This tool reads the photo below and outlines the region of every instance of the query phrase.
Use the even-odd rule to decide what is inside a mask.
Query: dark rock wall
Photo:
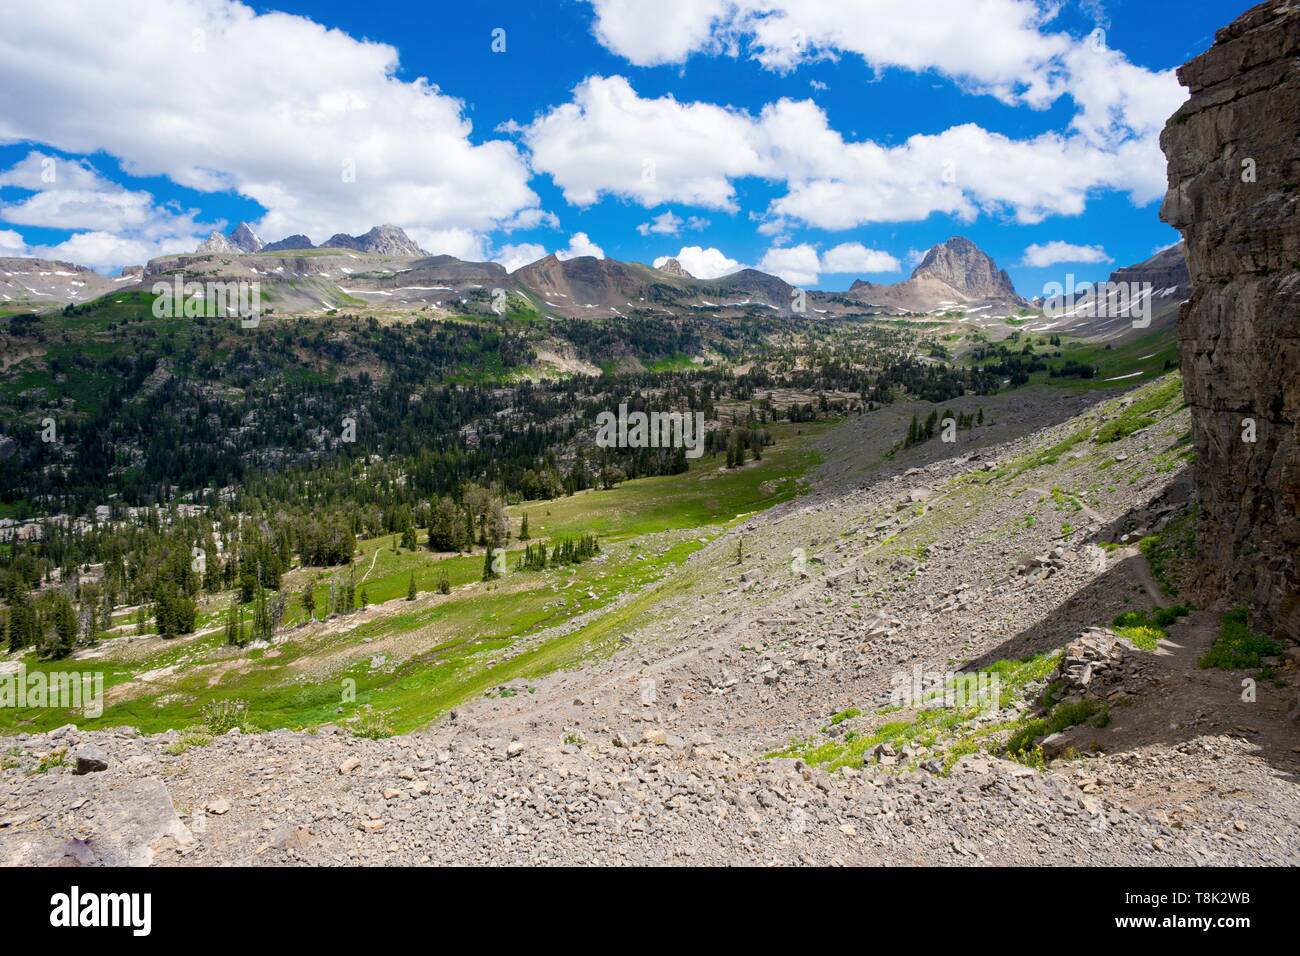
[[[1300,447],[1297,423],[1300,419],[1300,0],[1274,0],[1254,7],[1218,33],[1213,47],[1178,70],[1191,98],[1169,121],[1160,140],[1169,162],[1169,189],[1160,215],[1183,233],[1194,291],[1180,313],[1179,332],[1185,394],[1192,411],[1200,514],[1198,595],[1201,600],[1253,604],[1257,628],[1300,638]]]

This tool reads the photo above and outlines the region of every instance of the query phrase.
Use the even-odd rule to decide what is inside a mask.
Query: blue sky
[[[753,264],[810,287],[844,289],[856,278],[901,280],[926,248],[954,234],[967,235],[996,258],[1026,296],[1066,274],[1095,280],[1178,239],[1157,217],[1163,172],[1154,137],[1182,95],[1168,71],[1209,46],[1214,32],[1251,5],[1245,0],[1070,0],[1054,13],[1036,0],[555,0],[463,4],[183,1],[13,0],[0,13],[0,254],[52,254],[107,270],[192,245],[212,228],[248,219],[270,240],[303,230],[315,241],[390,220],[433,251],[519,263],[544,252],[595,253],[640,262],[677,254],[697,274]]]

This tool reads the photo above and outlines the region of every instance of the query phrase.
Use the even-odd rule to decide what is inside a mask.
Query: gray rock
[[[103,749],[92,743],[84,743],[75,750],[73,756],[75,761],[75,765],[72,771],[74,775],[81,775],[108,770],[109,757]]]

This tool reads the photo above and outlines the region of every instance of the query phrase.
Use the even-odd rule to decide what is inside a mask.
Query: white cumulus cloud
[[[568,247],[555,253],[558,259],[565,260],[580,257],[593,257],[599,259],[605,259],[605,254],[602,248],[594,243],[585,232],[578,232],[571,235]]]
[[[12,202],[0,203],[0,219],[14,224],[75,231],[62,243],[33,247],[31,254],[106,269],[128,264],[142,264],[151,257],[192,250],[213,227],[195,222],[196,212],[158,204],[148,191],[127,189],[106,179],[85,160],[67,159],[33,150],[15,165],[0,172],[0,186],[28,193]]]
[[[648,236],[652,234],[669,235],[678,235],[685,220],[668,210],[648,222],[638,225],[637,230],[642,236]]]
[[[640,66],[682,62],[694,53],[723,53],[736,57],[744,50],[765,68],[786,72],[804,62],[852,53],[877,69],[934,70],[971,88],[1011,101],[1019,97],[1039,99],[1049,96],[1060,69],[1057,61],[1068,45],[1068,37],[1043,31],[1055,9],[1031,0],[703,0],[661,0],[652,5],[631,0],[589,0],[596,14],[594,28],[597,39],[611,51]]]
[[[1061,241],[1052,241],[1042,244],[1032,244],[1026,248],[1021,265],[1036,267],[1046,267],[1061,263],[1110,263],[1114,260],[1108,255],[1103,247],[1098,245],[1079,245]]]
[[[645,0],[600,0],[595,5],[597,9],[595,33],[602,44],[640,66],[648,66],[682,61],[686,56],[711,44],[717,21],[730,13],[731,4],[726,0],[658,0],[652,3]]]
[[[542,245],[536,243],[504,244],[491,258],[505,267],[508,272],[512,272],[521,267],[544,258],[548,253]]]
[[[1065,96],[1076,109],[1067,127],[1029,139],[1016,139],[970,125],[910,138],[898,146],[844,142],[813,106],[781,102],[764,109],[757,136],[752,123],[743,130],[745,145],[729,168],[705,157],[694,175],[729,203],[731,194],[720,184],[748,174],[787,181],[790,194],[774,203],[773,215],[836,230],[867,222],[920,220],[935,212],[969,220],[981,212],[1009,208],[1020,222],[1035,223],[1050,215],[1078,215],[1092,189],[1127,191],[1135,203],[1148,204],[1165,190],[1165,162],[1157,141],[1161,127],[1187,96],[1172,70],[1148,70],[1106,45],[1104,32],[1078,37],[1053,27],[1060,4],[1046,0],[834,0],[664,0],[651,6],[628,0],[588,0],[594,9],[594,34],[608,49],[635,64],[681,63],[694,54],[748,55],[764,69],[788,71],[808,62],[854,55],[876,71],[894,69],[942,75],[967,92],[991,95],[1008,104],[1044,110]],[[585,190],[641,198],[611,175],[598,183],[598,171],[586,162]],[[633,117],[583,124],[597,130],[603,148],[637,122]],[[675,112],[660,101],[640,100],[635,109],[656,114],[661,125]],[[651,19],[684,25],[673,32],[653,28]],[[706,104],[672,104],[676,111],[704,111]],[[784,221],[769,225],[766,235],[784,235]],[[804,140],[793,134],[802,127],[811,135]]]
[[[486,259],[488,244],[483,234],[469,229],[428,229],[420,227],[413,227],[406,231],[408,235],[420,247],[433,255],[450,255],[466,261],[482,261]]]
[[[0,230],[0,255],[14,257],[27,255],[27,248],[24,239],[18,232],[11,230]]]
[[[1168,118],[1184,97],[1171,71],[1151,71],[1132,65],[1123,54],[1106,47],[1104,32],[1079,38],[1050,28],[1061,4],[1044,0],[702,0],[662,0],[652,5],[630,0],[588,0],[595,12],[594,31],[599,41],[613,52],[640,66],[682,62],[696,52],[739,56],[744,51],[767,70],[788,71],[804,63],[847,55],[858,57],[875,70],[897,69],[941,74],[968,91],[991,95],[1006,103],[1044,108],[1064,94],[1073,97],[1088,118],[1082,125],[1098,122],[1102,115],[1117,110],[1125,126],[1139,132]]]
[[[791,222],[839,231],[874,222],[920,221],[937,212],[970,222],[981,214],[1009,214],[1022,223],[1036,223],[1052,215],[1080,215],[1093,191],[1107,189],[1128,192],[1135,203],[1145,204],[1164,194],[1164,161],[1154,137],[1097,143],[1079,130],[1017,139],[967,123],[933,134],[917,134],[896,145],[846,140],[814,101],[783,99],[765,106],[758,115],[709,103],[683,103],[670,96],[643,98],[624,77],[590,77],[576,87],[573,100],[537,118],[523,133],[536,169],[550,175],[572,203],[589,205],[608,195],[650,207],[669,201],[735,211],[735,180],[753,176],[785,184],[786,191],[771,202],[760,230],[767,235],[782,236]]]
[[[31,247],[27,255],[65,261],[90,267],[102,272],[109,272],[128,264],[142,264],[155,257],[194,251],[196,237],[176,237],[153,240],[99,231],[77,232],[61,243]]]
[[[525,242],[516,244],[504,244],[489,257],[502,265],[511,272],[518,268],[544,258],[549,254],[546,248],[538,243]],[[605,254],[602,248],[591,240],[586,232],[576,232],[570,236],[568,247],[554,251],[555,256],[561,260],[565,260],[587,256],[604,260]]]
[[[704,248],[697,246],[684,246],[674,256],[662,256],[655,259],[653,263],[657,269],[671,258],[677,259],[684,269],[694,277],[701,279],[713,279],[739,272],[746,267],[715,247]]]
[[[10,0],[0,6],[0,143],[32,140],[80,156],[102,151],[120,160],[129,176],[163,176],[198,191],[232,191],[260,203],[267,211],[255,228],[269,240],[302,232],[319,241],[338,231],[354,234],[389,221],[408,230],[488,232],[538,206],[526,162],[515,145],[502,139],[473,143],[463,105],[423,78],[399,79],[397,50],[390,45],[358,39],[305,18],[275,12],[263,14],[233,0],[118,0],[112,4],[59,0]]]
[[[572,100],[545,113],[523,129],[522,138],[532,153],[533,167],[551,175],[569,203],[588,207],[606,194],[632,199],[648,209],[670,202],[734,211],[736,204],[732,179],[764,173],[768,166],[752,139],[753,119],[743,112],[705,103],[682,103],[670,95],[651,100],[640,97],[626,78],[593,76],[576,86]]]
[[[821,267],[819,255],[815,247],[807,243],[793,246],[773,247],[768,250],[760,262],[758,269],[777,276],[794,286],[808,286],[817,284]]]
[[[667,235],[678,236],[683,229],[693,231],[700,231],[708,227],[710,223],[708,219],[698,216],[692,215],[683,219],[671,210],[668,210],[649,221],[638,225],[637,230],[642,236],[659,235]]]
[[[821,254],[821,272],[833,274],[856,273],[891,273],[901,271],[902,265],[896,257],[884,251],[866,248],[862,243],[851,242],[838,245]]]

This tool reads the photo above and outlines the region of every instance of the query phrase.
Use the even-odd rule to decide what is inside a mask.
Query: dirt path
[[[1166,594],[1163,588],[1156,580],[1145,557],[1138,548],[1127,548],[1120,552],[1125,558],[1130,557],[1137,558],[1132,563],[1132,568],[1135,575],[1152,601],[1160,608],[1167,608],[1173,606],[1174,602]]]
[[[372,558],[371,565],[360,580],[359,584],[363,584],[373,570],[377,561],[377,556],[382,546],[377,547],[373,553]]]
[[[1106,520],[1102,515],[1077,496],[1071,496],[1077,503],[1082,513],[1092,521],[1098,524],[1105,524]],[[1036,494],[1043,498],[1048,499],[1052,498],[1052,491],[1036,487],[1030,487],[1025,490],[1031,493]]]

